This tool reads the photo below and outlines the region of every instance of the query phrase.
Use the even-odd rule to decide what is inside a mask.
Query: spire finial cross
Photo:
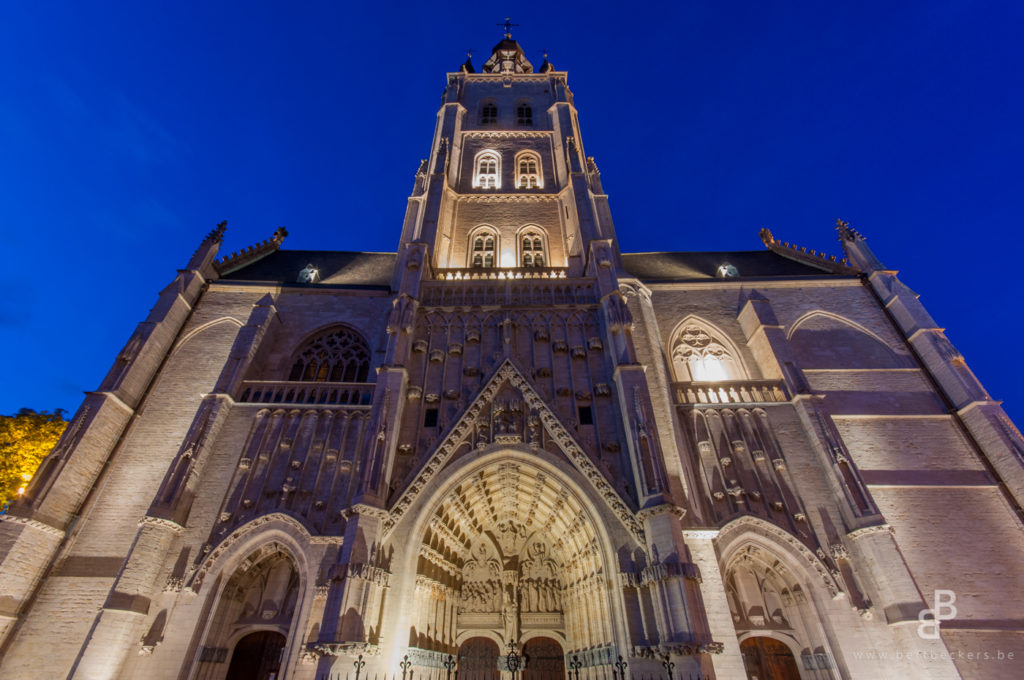
[[[506,39],[511,39],[511,27],[519,27],[519,24],[511,23],[510,17],[506,17],[504,23],[495,24],[504,27],[504,33]]]

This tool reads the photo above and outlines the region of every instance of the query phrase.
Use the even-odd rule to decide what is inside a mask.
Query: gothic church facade
[[[596,164],[586,156],[567,75],[545,62],[536,70],[508,34],[477,74],[469,62],[448,76],[430,154],[417,171],[396,254],[282,250],[285,233],[218,260],[223,224],[206,238],[126,344],[99,389],[89,394],[21,500],[0,518],[0,669],[7,678],[178,680],[370,678],[619,678],[1017,678],[1024,653],[1022,496],[1024,440],[921,305],[848,224],[837,225],[845,259],[830,258],[762,234],[764,251],[621,253]]]

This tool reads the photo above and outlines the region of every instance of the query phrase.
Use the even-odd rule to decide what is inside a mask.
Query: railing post
[[[626,673],[627,663],[623,659],[623,658],[620,654],[617,661],[614,665],[617,670],[618,675],[616,676],[616,671],[613,670],[613,675],[620,680],[626,680]]]
[[[578,655],[574,654],[571,661],[569,663],[569,667],[574,672],[575,680],[579,680],[579,670],[583,664],[579,661]]]
[[[666,654],[662,663],[663,666],[666,670],[667,676],[667,680],[672,680],[672,672],[675,666],[676,665],[672,662],[669,654]]]

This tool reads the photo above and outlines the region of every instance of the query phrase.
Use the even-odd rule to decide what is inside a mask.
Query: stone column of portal
[[[710,631],[713,640],[722,642],[720,648],[716,645],[710,647],[710,660],[717,678],[744,678],[746,674],[731,611],[725,594],[725,586],[713,540],[718,534],[718,530],[712,530],[684,530],[683,535],[699,574],[699,587],[704,596],[705,610]]]
[[[804,431],[817,435],[811,442],[824,469],[833,472],[828,477],[832,495],[840,500],[838,507],[851,537],[856,536],[859,530],[884,525],[885,521],[863,483],[851,456],[843,455],[854,479],[846,480],[836,469],[836,449],[841,449],[838,454],[848,454],[828,413],[818,396],[809,394],[807,385],[782,327],[778,322],[768,300],[761,298],[750,298],[739,313],[739,321],[762,371],[767,377],[782,378],[791,394],[795,395],[793,405],[804,424]],[[872,601],[894,619],[887,619],[890,624],[905,621],[911,611],[915,619],[918,612],[925,607],[915,583],[892,537],[886,532],[883,539],[871,531],[866,531],[874,537],[861,548],[854,543],[854,573],[859,577],[866,577]],[[857,507],[855,492],[862,492],[868,503],[868,508]],[[858,484],[857,488],[851,489],[849,484]]]
[[[315,677],[332,677],[331,672],[344,674],[352,668],[352,663],[358,655],[366,651],[380,651],[384,641],[379,630],[379,616],[371,621],[366,618],[380,611],[380,602],[389,584],[390,574],[381,544],[382,527],[388,513],[367,505],[354,505],[346,525],[338,563],[331,568],[329,588],[318,639],[313,646],[320,655]],[[389,658],[387,654],[366,655],[367,667],[361,675],[368,677],[373,673],[382,673],[390,669],[373,667],[382,659]]]
[[[69,677],[93,679],[115,677],[133,643],[141,637],[151,601],[157,596],[167,576],[166,556],[178,554],[177,545],[190,511],[196,485],[210,454],[210,449],[226,419],[240,384],[277,312],[268,294],[255,304],[245,325],[239,330],[214,389],[201,403],[188,433],[136,535],[125,562],[91,630]]]
[[[706,650],[716,647],[702,603],[702,598],[697,578],[697,570],[690,560],[688,547],[684,542],[680,520],[683,513],[679,507],[665,504],[639,512],[638,516],[643,522],[651,563],[640,575],[655,604],[655,614],[658,626],[659,646],[680,653],[688,647],[687,656],[672,657],[677,671],[684,677],[691,673],[701,676],[709,670],[703,667],[701,655],[689,653],[702,647]]]

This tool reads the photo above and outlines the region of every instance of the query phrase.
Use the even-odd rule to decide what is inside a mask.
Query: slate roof
[[[234,281],[255,281],[289,283],[296,283],[299,272],[308,264],[312,264],[320,272],[320,283],[359,286],[389,286],[396,257],[396,253],[382,253],[343,251],[279,250],[224,276],[221,280]]]
[[[714,279],[719,266],[727,263],[736,267],[741,278],[772,277],[830,276],[829,271],[782,256],[768,250],[756,251],[623,253],[622,258],[627,273],[645,282]],[[226,281],[252,281],[286,283],[296,283],[298,274],[308,263],[320,270],[320,284],[376,287],[389,286],[396,258],[396,253],[381,253],[346,251],[278,250],[222,277]]]
[[[716,273],[720,265],[730,264],[737,268],[740,278],[755,277],[780,277],[819,276],[832,275],[824,269],[802,263],[767,250],[758,251],[622,253],[625,270],[642,281],[666,281],[716,278]]]

